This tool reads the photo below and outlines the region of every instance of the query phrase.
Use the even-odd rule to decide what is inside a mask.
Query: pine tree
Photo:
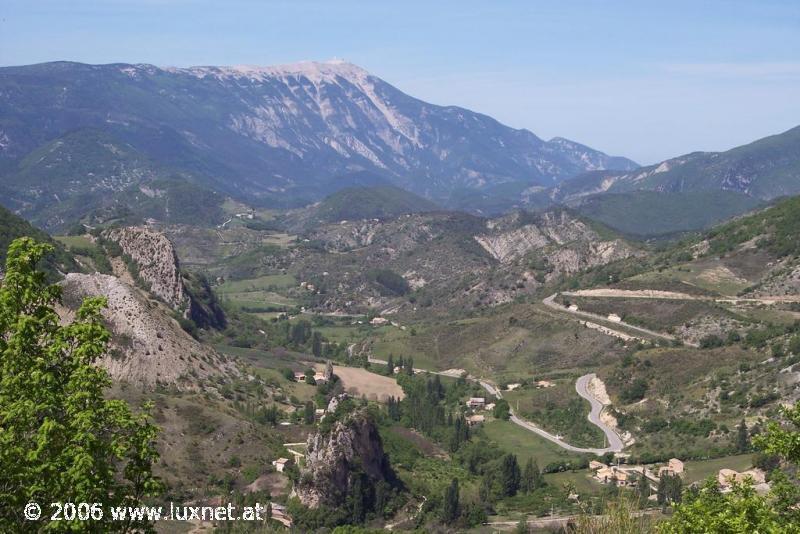
[[[452,524],[459,517],[459,488],[458,479],[453,478],[450,484],[445,490],[443,502],[442,521],[446,524]]]
[[[520,485],[521,474],[516,456],[512,454],[506,454],[501,461],[500,480],[501,491],[503,495],[508,497],[516,495]]]
[[[542,475],[538,467],[536,460],[531,458],[527,461],[521,477],[520,490],[526,493],[531,493],[543,485]]]
[[[394,366],[393,357],[391,353],[388,357],[387,363],[386,374],[388,376],[392,376],[394,373]]]
[[[640,506],[644,507],[648,503],[648,499],[650,495],[650,487],[649,482],[646,476],[643,474],[637,479],[637,490]]]
[[[61,287],[47,284],[45,274],[35,268],[54,248],[26,237],[14,241],[9,248],[4,279],[0,285],[0,503],[0,532],[38,531],[40,525],[24,521],[21,511],[27,502],[39,502],[48,514],[47,502],[101,503],[105,506],[138,506],[144,497],[160,492],[162,486],[150,469],[158,457],[154,444],[158,432],[147,415],[148,405],[141,415],[134,415],[125,401],[107,399],[106,392],[111,383],[108,373],[94,363],[107,352],[111,335],[104,325],[100,310],[107,304],[104,298],[85,299],[71,323],[63,325],[54,309],[61,299]],[[115,522],[108,518],[92,522],[92,529],[105,532],[152,530],[146,521]],[[50,522],[46,527],[53,531],[83,531],[87,525],[77,520]]]
[[[749,436],[745,420],[743,418],[737,428],[737,434],[736,447],[738,452],[743,453],[748,451],[750,447],[749,442]]]
[[[315,409],[314,405],[312,401],[306,401],[304,408],[304,422],[307,424],[313,424],[315,420]]]
[[[315,331],[312,336],[312,354],[319,359],[322,355],[322,337],[319,332]]]

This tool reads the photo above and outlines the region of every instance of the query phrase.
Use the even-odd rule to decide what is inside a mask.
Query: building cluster
[[[654,472],[646,466],[612,465],[607,465],[601,462],[594,460],[590,461],[589,466],[589,470],[593,472],[595,479],[604,484],[613,484],[620,487],[633,486],[637,484],[639,478],[643,476],[653,483],[658,483],[662,476],[682,476],[685,470],[684,463],[677,458],[673,458],[668,461],[666,465],[659,467],[657,472]]]
[[[464,403],[468,409],[474,411],[465,418],[469,426],[473,426],[484,423],[486,419],[486,415],[473,413],[478,410],[491,411],[496,407],[495,403],[487,403],[485,397],[471,397]]]

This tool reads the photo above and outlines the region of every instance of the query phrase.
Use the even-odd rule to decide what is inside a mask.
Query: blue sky
[[[775,1],[501,1],[441,0],[389,2],[374,0],[280,1],[258,0],[4,0],[0,6],[0,65],[16,65],[55,60],[72,60],[92,63],[143,62],[164,66],[224,64],[270,64],[339,57],[360,65],[406,92],[433,103],[459,105],[490,115],[511,126],[529,129],[541,137],[563,136],[647,164],[694,150],[721,150],[800,125],[800,0]]]

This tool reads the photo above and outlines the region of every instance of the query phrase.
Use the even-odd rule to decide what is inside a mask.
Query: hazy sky
[[[224,64],[270,64],[339,57],[360,65],[412,95],[434,103],[459,105],[490,115],[511,126],[529,129],[543,138],[563,136],[646,164],[691,151],[726,149],[800,124],[800,0],[702,1],[474,1],[282,0],[2,0],[0,7],[0,65],[15,65],[57,60],[72,60],[92,63],[143,62],[164,66]]]

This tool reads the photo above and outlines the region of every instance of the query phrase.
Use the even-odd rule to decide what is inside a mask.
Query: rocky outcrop
[[[162,385],[176,386],[181,389],[195,389],[200,382],[211,376],[225,374],[236,374],[235,366],[212,349],[201,344],[190,336],[169,316],[170,310],[160,304],[150,300],[139,290],[110,275],[70,273],[62,281],[64,309],[60,310],[65,318],[70,317],[85,297],[102,296],[108,299],[108,306],[102,313],[113,336],[109,353],[99,363],[107,369],[113,379],[134,384],[147,389]]]
[[[338,402],[332,413],[326,414],[326,418],[341,417],[331,424],[328,430],[320,430],[309,437],[307,443],[306,465],[301,471],[299,481],[295,487],[295,493],[303,504],[312,508],[323,506],[336,507],[342,505],[358,480],[362,491],[373,491],[377,484],[394,484],[395,477],[383,449],[381,439],[376,425],[363,410],[342,416],[338,414],[343,406],[343,402]]]
[[[124,254],[134,261],[139,279],[146,285],[150,293],[164,302],[175,311],[182,313],[185,319],[191,319],[198,327],[220,329],[225,327],[226,323],[225,315],[208,281],[200,275],[181,272],[178,256],[172,243],[166,235],[153,229],[142,227],[128,227],[104,232],[104,237],[118,244]]]
[[[104,237],[118,243],[123,253],[131,258],[138,268],[138,274],[142,281],[149,286],[150,292],[176,310],[188,304],[181,276],[177,255],[171,242],[163,233],[143,227],[127,227],[104,232]]]
[[[591,228],[579,219],[564,211],[552,211],[535,217],[527,214],[514,213],[487,222],[486,227],[489,232],[473,237],[493,258],[504,264],[511,264],[533,252],[539,252],[552,267],[551,276],[572,272],[622,259],[637,253],[635,249],[622,240],[604,240]]]

